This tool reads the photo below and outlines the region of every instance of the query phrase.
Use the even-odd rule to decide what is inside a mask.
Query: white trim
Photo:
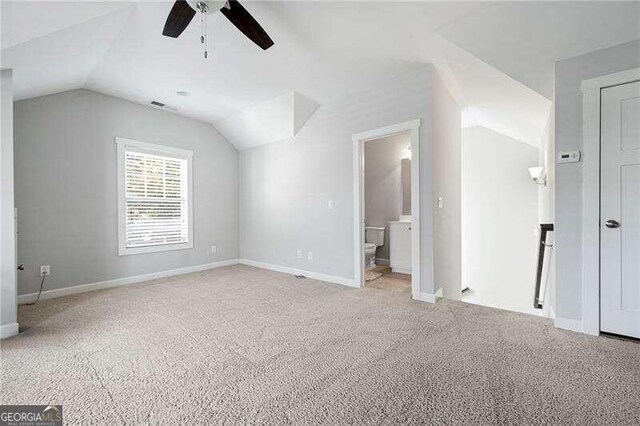
[[[227,266],[238,264],[238,259],[232,259],[223,261],[163,271],[133,276],[98,282],[43,291],[40,300],[50,299],[92,291],[122,286],[162,278],[202,271]],[[18,304],[30,303],[36,300],[37,292],[18,296]]]
[[[352,135],[353,147],[353,176],[354,210],[354,282],[356,286],[364,287],[364,277],[365,263],[363,246],[364,242],[364,151],[363,147],[364,143],[372,140],[404,133],[410,134],[412,159],[411,163],[412,223],[412,298],[419,300],[421,284],[420,263],[421,256],[420,251],[420,177],[420,151],[419,130],[421,123],[420,119],[413,120]]]
[[[414,294],[413,295],[413,299],[424,302],[431,303],[436,303],[437,299],[437,297],[435,294],[419,292],[420,293]]]
[[[18,335],[19,331],[19,326],[17,322],[13,322],[15,323],[11,323],[0,326],[0,339],[3,339]]]
[[[259,262],[247,259],[239,259],[238,263],[250,266],[293,275],[303,275],[308,278],[333,283],[340,284],[345,286],[358,288],[359,286],[351,279],[314,272],[276,265]]]
[[[419,128],[421,124],[421,119],[416,119],[411,121],[392,125],[355,134],[351,137],[353,141],[359,140],[364,142],[403,133]]]
[[[406,268],[393,267],[392,269],[391,267],[393,273],[410,274],[408,275],[412,274],[412,269]]]
[[[587,80],[581,81],[581,89],[583,93],[583,164],[582,201],[582,321],[557,318],[560,324],[566,324],[570,321],[578,321],[580,325],[579,329],[563,327],[554,322],[557,327],[570,329],[592,335],[599,335],[600,331],[600,118],[601,110],[600,101],[601,89],[640,80],[640,68],[637,68]]]
[[[583,325],[582,321],[573,319],[559,318],[557,317],[553,319],[554,326],[561,329],[568,330],[581,333],[585,332],[583,329]]]
[[[629,83],[635,81],[640,80],[640,68],[637,68],[628,70],[581,81],[581,91],[585,92],[593,90],[599,90],[606,87]]]
[[[184,159],[193,158],[193,151],[182,149],[169,146],[144,142],[120,137],[115,137],[115,143],[119,146],[123,146],[134,147],[143,152],[163,156],[172,156],[176,158]]]
[[[120,256],[188,249],[192,249],[194,245],[193,224],[193,152],[169,146],[147,143],[134,140],[116,137],[115,142],[117,146],[117,197],[118,219],[118,255]],[[186,243],[174,244],[163,244],[139,247],[126,247],[126,208],[125,185],[125,153],[128,148],[134,148],[135,152],[139,152],[168,157],[173,157],[186,160],[187,164],[187,201],[188,239]]]

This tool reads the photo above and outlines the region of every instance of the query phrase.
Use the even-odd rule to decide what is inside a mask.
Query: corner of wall
[[[432,87],[431,111],[433,116],[430,139],[432,144],[431,171],[433,183],[431,205],[433,212],[433,260],[434,288],[442,288],[444,297],[457,300],[461,299],[462,281],[462,248],[461,227],[462,177],[461,173],[462,151],[462,135],[461,110],[436,68],[431,65]]]
[[[17,333],[17,293],[15,224],[14,173],[13,86],[13,74],[11,69],[0,70],[0,180],[1,184],[0,207],[0,247],[2,254],[0,266],[0,321],[2,338]]]

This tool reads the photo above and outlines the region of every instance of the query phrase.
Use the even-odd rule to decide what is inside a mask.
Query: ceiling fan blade
[[[228,9],[225,5],[221,10],[224,16],[246,36],[264,50],[270,48],[274,43],[267,33],[265,31],[243,6],[236,0],[229,0],[228,5],[229,5]]]
[[[168,37],[177,38],[187,27],[197,12],[190,7],[186,0],[177,0],[174,4],[167,18],[163,31],[163,35]]]

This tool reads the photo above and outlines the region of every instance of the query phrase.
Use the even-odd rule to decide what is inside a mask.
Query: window
[[[193,248],[192,193],[192,152],[180,149],[119,138],[116,138],[118,157],[118,175],[119,255],[123,255]]]

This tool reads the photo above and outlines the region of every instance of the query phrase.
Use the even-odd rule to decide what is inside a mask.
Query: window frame
[[[171,251],[177,250],[190,249],[194,248],[193,235],[193,155],[192,151],[161,145],[143,142],[124,138],[116,137],[115,142],[117,146],[117,198],[118,220],[118,255],[120,256]],[[187,199],[186,203],[188,227],[187,242],[179,243],[161,244],[137,247],[126,247],[126,168],[125,163],[127,151],[149,154],[186,160],[187,166],[186,176],[187,180]]]

